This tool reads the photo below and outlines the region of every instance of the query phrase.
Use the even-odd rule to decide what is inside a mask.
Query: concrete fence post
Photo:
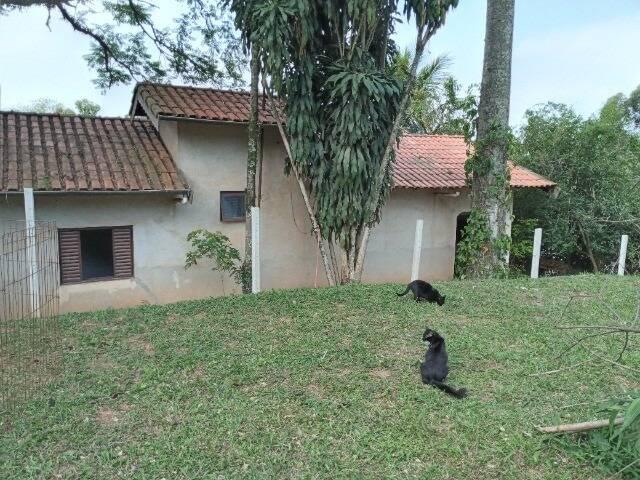
[[[33,189],[28,187],[23,189],[25,218],[25,226],[27,245],[27,266],[29,278],[29,290],[31,301],[31,312],[33,317],[39,317],[40,313],[39,302],[40,298],[39,285],[39,277],[37,255],[37,242],[36,235],[35,212]]]
[[[628,235],[622,235],[621,240],[619,256],[618,267],[618,276],[624,276],[626,262],[626,258],[628,243]]]
[[[423,223],[423,219],[418,219],[416,222],[416,227],[414,241],[413,258],[411,276],[411,281],[419,279],[419,270],[420,264],[422,243]]]
[[[542,228],[536,228],[534,232],[533,253],[532,257],[531,270],[531,278],[538,278],[539,274],[539,267],[541,247],[542,233]]]
[[[260,277],[260,207],[251,207],[251,219],[252,241],[252,293],[257,293],[261,292]]]

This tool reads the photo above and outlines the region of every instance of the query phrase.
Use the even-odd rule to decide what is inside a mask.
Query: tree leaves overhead
[[[85,57],[90,67],[97,72],[96,85],[103,89],[119,84],[142,80],[165,81],[177,78],[189,83],[205,83],[221,86],[236,86],[242,84],[242,68],[245,60],[241,51],[239,39],[230,17],[218,0],[177,0],[162,2],[163,13],[168,9],[174,10],[172,20],[168,25],[160,27],[163,22],[159,21],[160,5],[144,0],[45,0],[11,1],[2,0],[0,14],[9,12],[13,10],[39,6],[47,8],[49,16],[60,16],[76,31],[92,39],[90,51]]]

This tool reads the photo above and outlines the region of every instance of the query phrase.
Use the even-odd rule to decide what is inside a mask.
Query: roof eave
[[[187,189],[157,190],[34,190],[34,195],[132,195],[144,194],[163,195],[186,195],[191,198],[192,192],[188,187]],[[23,195],[23,190],[12,190],[10,191],[0,191],[0,195]]]
[[[161,114],[158,116],[158,120],[179,121],[187,121],[214,124],[248,125],[249,121],[218,120],[214,119],[200,118],[184,116],[169,115],[165,114]],[[276,122],[262,122],[260,123],[263,127],[266,126],[276,126]]]

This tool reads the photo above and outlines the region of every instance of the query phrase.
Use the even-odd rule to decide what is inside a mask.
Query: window
[[[245,192],[221,192],[220,197],[220,219],[224,222],[240,222],[245,221],[246,214],[245,199]]]
[[[133,276],[133,249],[132,226],[113,227],[78,229],[59,229],[59,254],[61,281],[62,284],[77,283],[101,280],[107,280],[129,278]]]

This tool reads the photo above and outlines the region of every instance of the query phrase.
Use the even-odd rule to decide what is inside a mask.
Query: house
[[[12,112],[0,112],[0,225],[23,217],[22,188],[34,188],[36,219],[55,221],[60,234],[60,311],[77,311],[151,303],[162,303],[239,292],[231,279],[205,263],[185,271],[186,234],[198,228],[224,232],[241,252],[244,245],[244,199],[249,99],[248,93],[147,83],[136,86],[128,118],[85,118],[77,116]],[[416,219],[425,219],[420,270],[422,278],[440,280],[452,278],[458,217],[470,208],[464,172],[466,146],[462,137],[451,136],[404,135],[400,141],[394,175],[395,188],[371,237],[363,277],[364,282],[407,282],[410,273]],[[284,174],[285,154],[274,121],[263,104],[259,115],[264,126],[262,167],[258,173],[261,202],[261,281],[263,289],[319,286],[327,283],[296,180]],[[556,184],[522,167],[512,168],[513,187],[551,189]]]

